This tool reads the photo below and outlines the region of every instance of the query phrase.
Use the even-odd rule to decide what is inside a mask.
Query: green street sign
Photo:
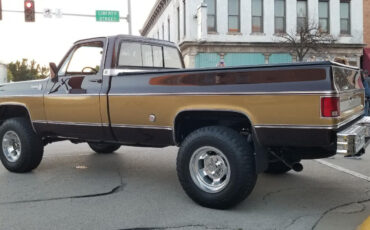
[[[100,10],[96,10],[96,21],[107,22],[119,22],[120,20],[119,11],[112,11]]]

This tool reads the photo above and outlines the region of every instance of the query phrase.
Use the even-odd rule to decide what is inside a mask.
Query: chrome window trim
[[[104,77],[115,76],[117,76],[122,73],[127,73],[140,72],[144,72],[144,70],[138,69],[104,69],[103,74]]]

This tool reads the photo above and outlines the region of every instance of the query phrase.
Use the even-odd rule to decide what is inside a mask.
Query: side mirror
[[[56,64],[51,62],[50,64],[49,62],[50,72],[51,78],[53,82],[56,82],[58,80],[57,73],[57,68]]]

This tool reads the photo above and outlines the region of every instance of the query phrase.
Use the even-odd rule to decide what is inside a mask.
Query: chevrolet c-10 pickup
[[[259,173],[281,174],[291,170],[300,171],[304,168],[299,161],[306,159],[326,158],[336,154],[351,155],[362,154],[368,143],[368,118],[364,116],[364,92],[362,82],[362,73],[360,69],[331,62],[321,62],[197,69],[185,69],[181,54],[174,43],[139,37],[119,35],[77,41],[58,65],[50,63],[50,77],[42,80],[12,83],[0,85],[0,127],[1,161],[9,171],[19,173],[28,172],[36,168],[42,160],[44,146],[57,141],[68,140],[74,143],[87,142],[96,153],[112,153],[122,145],[148,147],[178,146],[177,167],[178,178],[185,192],[196,202],[206,207],[222,209],[231,207],[244,200],[253,190]]]

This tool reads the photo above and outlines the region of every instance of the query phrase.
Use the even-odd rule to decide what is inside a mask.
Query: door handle
[[[88,81],[92,82],[97,83],[102,83],[102,79],[93,79]]]

